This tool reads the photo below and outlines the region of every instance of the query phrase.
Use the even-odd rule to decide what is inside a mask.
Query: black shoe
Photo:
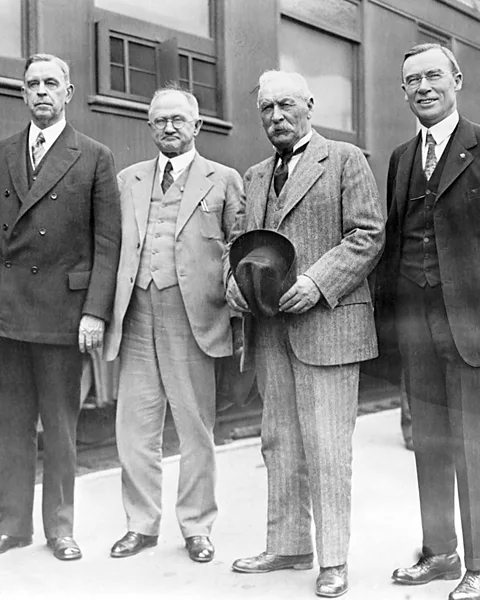
[[[449,594],[449,600],[480,600],[480,571],[471,571],[467,570],[462,580],[455,590]]]
[[[119,558],[132,556],[147,548],[156,546],[158,541],[158,536],[146,535],[131,531],[128,531],[127,534],[113,545],[110,555],[115,558]]]
[[[6,552],[11,549],[16,548],[24,547],[32,544],[32,537],[16,537],[3,534],[0,537],[0,554]]]
[[[233,563],[232,568],[235,571],[245,573],[264,573],[284,569],[292,568],[298,570],[307,570],[313,568],[313,553],[301,555],[283,555],[269,554],[264,552],[257,556],[242,559],[238,559]]]
[[[82,558],[82,553],[78,545],[72,537],[64,536],[65,537],[49,538],[47,542],[48,547],[53,551],[53,555],[58,559],[64,561],[78,560],[78,559]]]
[[[348,569],[346,564],[337,566],[321,568],[316,581],[316,593],[318,596],[332,598],[339,597],[348,591]]]
[[[393,580],[397,583],[409,585],[418,585],[425,584],[433,580],[441,579],[442,580],[451,580],[461,578],[461,565],[459,555],[455,552],[448,554],[443,554],[428,556],[422,556],[416,564],[409,568],[398,569],[393,572],[392,576]]]
[[[207,536],[192,536],[185,538],[186,547],[190,558],[196,562],[209,562],[213,559],[215,550],[210,540]]]

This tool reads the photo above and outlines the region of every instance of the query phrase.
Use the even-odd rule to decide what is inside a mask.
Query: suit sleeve
[[[243,231],[245,215],[245,194],[242,179],[236,170],[232,170],[227,185],[227,193],[223,217],[223,225],[226,243],[223,254],[223,261],[224,283],[226,284],[230,273],[229,254],[230,247],[233,242]]]
[[[83,314],[89,314],[100,318],[108,322],[110,318],[113,302],[120,249],[121,237],[121,223],[119,197],[113,155],[108,149],[102,146],[99,151],[94,176],[91,199],[93,219],[92,223],[93,263],[89,286],[83,309]]]
[[[329,307],[334,309],[342,299],[362,283],[375,266],[380,257],[384,242],[384,221],[377,187],[371,170],[363,154],[358,148],[349,145],[345,151],[342,168],[340,185],[342,220],[342,238],[340,243],[327,252],[304,273],[315,282]]]

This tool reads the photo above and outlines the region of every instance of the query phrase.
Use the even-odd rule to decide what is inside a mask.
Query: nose
[[[273,110],[272,116],[272,120],[275,122],[281,121],[284,117],[282,112],[278,105],[274,105]]]
[[[46,87],[44,82],[39,82],[37,89],[37,95],[42,96],[46,95]]]
[[[426,76],[424,74],[421,78],[418,89],[420,91],[427,91],[431,89],[431,85]]]
[[[176,131],[173,125],[172,120],[168,119],[166,121],[165,130],[163,131],[168,132],[174,132]]]

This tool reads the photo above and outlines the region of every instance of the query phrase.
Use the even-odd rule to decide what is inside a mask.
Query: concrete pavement
[[[235,558],[257,554],[265,548],[266,478],[258,438],[222,446],[218,450],[218,500],[220,512],[212,536],[216,549],[216,558],[210,564],[197,564],[188,559],[176,521],[174,507],[178,473],[178,458],[164,460],[164,513],[158,546],[126,559],[109,558],[109,548],[126,530],[120,494],[120,476],[118,468],[77,478],[76,497],[76,538],[84,553],[83,560],[64,564],[54,559],[44,543],[40,509],[41,485],[36,488],[35,515],[36,532],[32,546],[8,552],[0,557],[0,599],[5,600],[29,599],[70,600],[148,600],[152,599],[171,600],[274,600],[315,598],[316,567],[310,571],[287,570],[261,575],[246,575],[232,572],[229,567]],[[354,465],[352,531],[350,558],[350,590],[345,598],[349,600],[439,600],[447,597],[457,582],[435,582],[421,587],[405,587],[391,584],[390,575],[394,568],[413,563],[421,542],[419,514],[413,453],[404,449],[401,437],[399,409],[359,417],[354,438]]]

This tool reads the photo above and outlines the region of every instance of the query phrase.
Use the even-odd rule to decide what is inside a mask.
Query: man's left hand
[[[105,324],[103,319],[90,315],[84,315],[81,319],[79,327],[79,348],[82,353],[88,352],[90,353],[97,349],[102,347],[103,343]]]
[[[317,304],[321,297],[321,293],[312,279],[304,275],[299,275],[296,282],[280,299],[279,302],[279,307],[280,311],[289,313],[298,314],[304,313]]]

